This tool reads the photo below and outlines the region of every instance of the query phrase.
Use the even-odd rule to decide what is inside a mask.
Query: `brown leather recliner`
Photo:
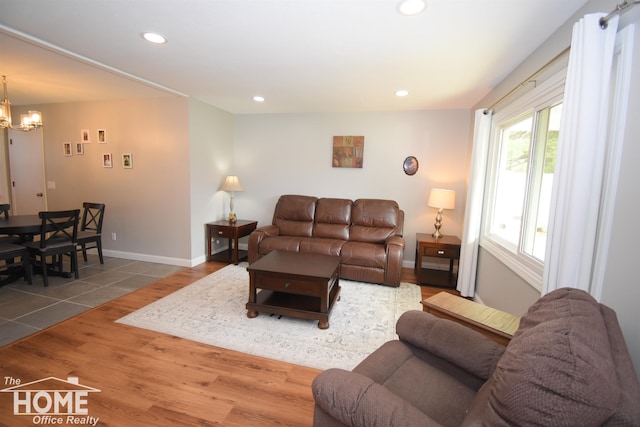
[[[352,280],[399,286],[405,242],[403,236],[404,213],[395,201],[374,199],[359,199],[355,201],[335,198],[320,198],[298,195],[282,195],[276,204],[272,224],[258,228],[249,237],[249,264],[254,262],[271,251],[278,250],[327,254],[341,257],[341,278]]]

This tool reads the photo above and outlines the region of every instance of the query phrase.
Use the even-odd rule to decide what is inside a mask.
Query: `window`
[[[536,288],[541,288],[553,178],[562,106],[562,93],[563,79],[558,77],[531,92],[517,102],[494,115],[486,197],[484,212],[484,232],[480,244]]]

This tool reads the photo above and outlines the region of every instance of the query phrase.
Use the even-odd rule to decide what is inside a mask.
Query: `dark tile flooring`
[[[92,308],[145,286],[182,269],[178,266],[106,257],[104,266],[100,264],[97,255],[90,255],[85,263],[79,253],[79,279],[71,278],[49,277],[49,287],[44,287],[41,275],[36,275],[31,286],[21,279],[0,288],[0,347]]]

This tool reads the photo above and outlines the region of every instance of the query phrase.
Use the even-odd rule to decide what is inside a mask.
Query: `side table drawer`
[[[460,254],[460,248],[454,248],[446,247],[442,248],[428,247],[424,246],[423,249],[422,255],[431,257],[454,258],[459,258]]]
[[[212,236],[214,236],[224,238],[233,238],[234,236],[234,231],[233,229],[223,228],[212,227],[211,232]]]

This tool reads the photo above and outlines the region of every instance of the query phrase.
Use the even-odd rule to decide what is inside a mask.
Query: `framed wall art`
[[[63,145],[63,152],[65,156],[72,156],[72,144],[69,142],[64,142]]]
[[[100,143],[107,143],[107,139],[106,130],[104,129],[98,129],[97,134],[97,142]]]
[[[122,156],[122,167],[125,169],[129,169],[133,168],[133,163],[132,154],[130,153],[123,153]]]
[[[81,131],[81,142],[84,143],[89,143],[91,142],[90,137],[90,133],[89,129],[84,129],[82,130]]]
[[[113,166],[112,159],[112,155],[109,153],[103,153],[102,156],[103,167],[108,168],[112,168]]]
[[[83,155],[84,153],[84,144],[82,143],[76,143],[75,146],[75,151],[77,155]]]
[[[364,136],[333,136],[333,151],[332,166],[338,168],[363,168]]]

